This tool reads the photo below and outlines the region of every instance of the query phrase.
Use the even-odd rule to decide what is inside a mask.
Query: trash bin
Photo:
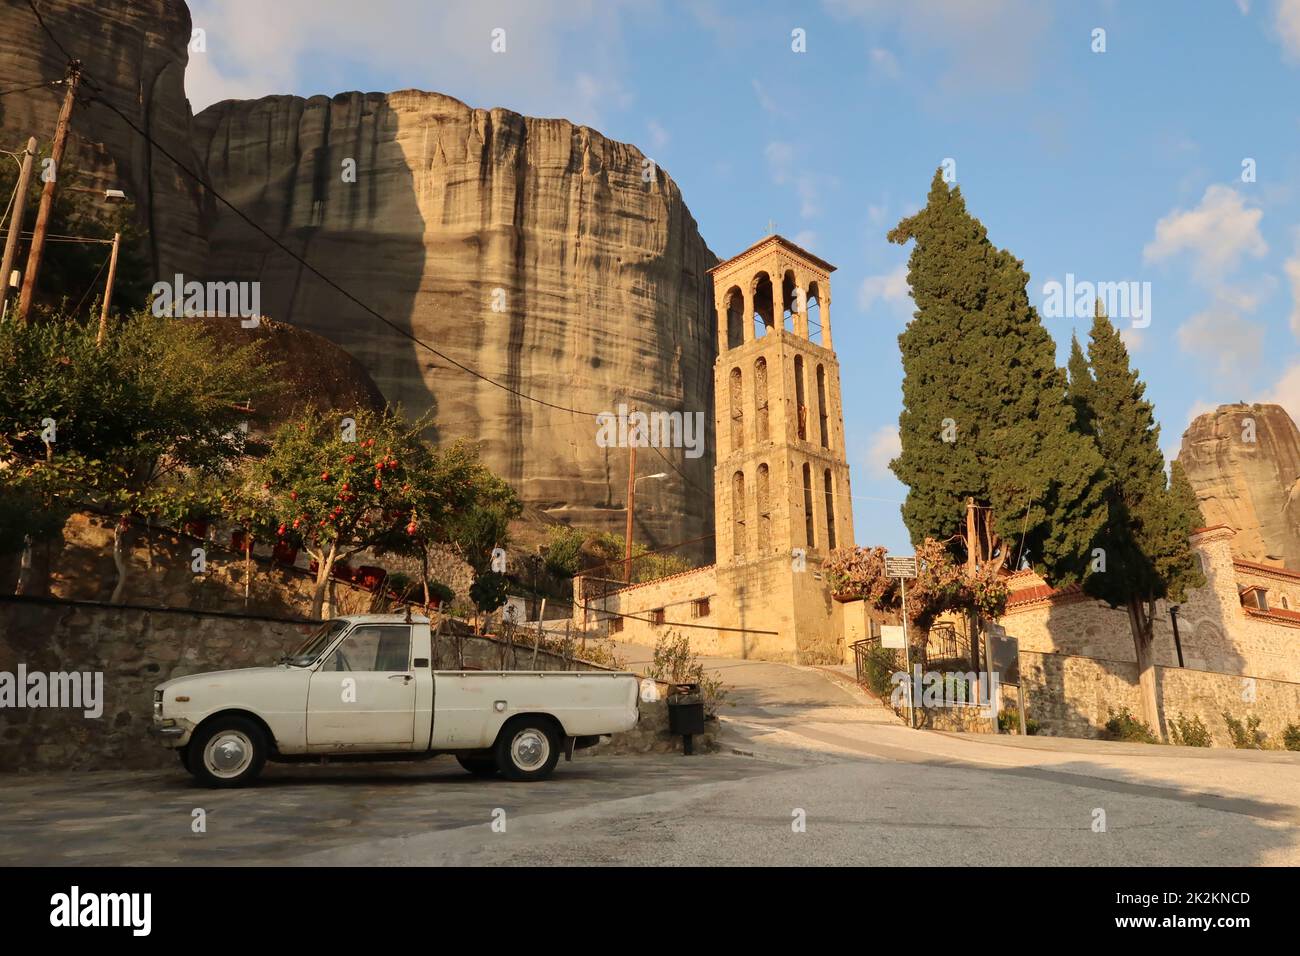
[[[670,733],[683,735],[683,753],[688,756],[693,754],[693,735],[704,733],[704,702],[698,683],[684,683],[675,685],[667,700]]]

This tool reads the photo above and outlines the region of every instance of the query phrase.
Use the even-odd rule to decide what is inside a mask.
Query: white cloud
[[[667,131],[657,120],[650,119],[647,124],[650,140],[650,144],[653,149],[657,151],[662,149],[667,146],[671,139],[671,135]]]
[[[897,58],[889,49],[879,48],[874,48],[869,51],[869,56],[874,72],[887,78],[893,80],[900,78],[902,72]]]
[[[360,87],[388,89],[391,75],[404,77],[399,85],[446,93],[486,108],[502,105],[531,115],[562,116],[595,126],[605,111],[625,108],[631,99],[620,82],[625,68],[624,18],[647,16],[647,11],[630,0],[602,3],[538,0],[523,5],[497,0],[384,0],[381,12],[344,3],[322,3],[312,0],[188,0],[194,25],[206,31],[207,53],[193,53],[185,84],[195,112],[220,99],[285,93],[330,94]],[[506,52],[492,52],[492,30],[505,29]],[[309,69],[312,85],[328,87],[303,89]],[[581,73],[575,76],[574,63],[581,63]]]
[[[1250,0],[1236,0],[1236,4],[1240,12],[1243,16],[1248,15],[1250,11]]]
[[[1283,262],[1283,270],[1291,289],[1292,299],[1292,306],[1289,318],[1290,327],[1296,338],[1300,340],[1300,229],[1296,229],[1296,240],[1295,253]]]
[[[790,143],[779,141],[772,141],[767,144],[764,151],[772,181],[778,185],[784,185],[790,180],[794,161],[794,148]]]
[[[866,277],[860,285],[858,295],[858,305],[862,311],[869,312],[879,301],[895,311],[911,311],[910,289],[907,282],[907,264],[901,264],[887,274]]]
[[[1181,347],[1186,351],[1198,354],[1215,363],[1218,376],[1226,383],[1236,384],[1249,381],[1261,357],[1264,343],[1264,327],[1243,317],[1240,309],[1234,309],[1230,303],[1217,302],[1211,308],[1195,315],[1179,328],[1178,337]]]
[[[1197,274],[1206,279],[1219,277],[1235,268],[1244,256],[1261,257],[1269,248],[1258,230],[1263,210],[1247,207],[1242,196],[1232,188],[1216,184],[1207,189],[1199,205],[1189,210],[1176,209],[1156,223],[1155,238],[1143,248],[1144,261],[1151,262],[1166,260],[1183,253],[1192,255]]]
[[[1145,336],[1141,330],[1130,327],[1126,327],[1120,331],[1120,337],[1129,353],[1131,354],[1138,353],[1145,343]]]
[[[1277,7],[1275,21],[1275,27],[1287,58],[1294,61],[1300,62],[1300,0],[1279,0]]]
[[[770,114],[778,116],[784,116],[788,115],[778,102],[770,96],[757,78],[751,80],[752,86],[761,109]]]
[[[1300,361],[1290,366],[1263,400],[1281,405],[1295,422],[1300,423]]]
[[[869,475],[874,478],[891,478],[894,474],[888,469],[889,462],[901,454],[901,442],[898,427],[893,425],[885,425],[876,430],[872,437],[866,453],[866,462]]]
[[[803,248],[811,251],[817,248],[818,242],[818,237],[817,233],[811,230],[801,230],[793,237],[792,241]]]
[[[871,38],[885,32],[897,36],[905,52],[934,53],[947,67],[932,84],[941,96],[982,94],[991,90],[1022,90],[1028,87],[1036,72],[1043,41],[1054,14],[1052,5],[1030,0],[916,0],[825,0],[826,9],[842,19],[860,21]]]
[[[804,220],[816,218],[821,212],[821,193],[824,179],[810,172],[798,168],[796,147],[790,143],[782,141],[771,141],[763,148],[772,182],[779,186],[792,186],[798,199],[800,215]]]

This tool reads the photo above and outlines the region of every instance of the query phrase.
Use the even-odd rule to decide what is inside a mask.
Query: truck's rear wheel
[[[232,788],[247,785],[259,775],[265,763],[267,747],[262,730],[257,724],[243,717],[231,716],[217,718],[199,727],[188,746],[187,768],[200,781],[211,788]]]
[[[478,777],[493,777],[499,772],[495,757],[489,756],[466,756],[458,755],[456,759],[465,770]]]
[[[504,726],[498,737],[495,748],[495,761],[501,773],[509,780],[526,781],[546,779],[552,774],[561,753],[560,736],[552,722],[541,718],[521,717],[511,721]]]

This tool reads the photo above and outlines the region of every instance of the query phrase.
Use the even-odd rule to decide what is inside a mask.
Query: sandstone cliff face
[[[485,458],[530,504],[568,522],[623,529],[627,449],[598,447],[594,415],[627,402],[648,410],[700,412],[712,423],[712,364],[716,350],[708,269],[714,262],[676,186],[661,169],[644,182],[642,153],[564,120],[531,119],[502,109],[475,110],[445,95],[407,90],[385,95],[352,93],[307,99],[285,96],[214,104],[195,118],[194,140],[215,189],[344,290],[399,327],[394,331],[221,206],[211,226],[209,276],[260,281],[263,313],[324,335],[358,358],[387,397],[414,415],[433,408],[439,440],[467,436],[481,441]],[[669,478],[639,484],[636,534],[640,540],[667,544],[712,532],[712,446],[691,460],[678,449],[663,452],[691,481],[687,484],[651,449],[640,450],[637,473],[669,472]],[[405,337],[405,332],[506,387],[479,380]],[[516,393],[584,412],[576,414],[544,406]]]
[[[37,5],[46,24],[71,56],[81,59],[86,79],[72,115],[71,131],[60,182],[85,188],[120,188],[125,191],[148,235],[148,259],[159,275],[202,274],[206,253],[204,218],[207,201],[204,192],[112,111],[88,98],[100,94],[193,170],[202,171],[190,143],[191,112],[183,88],[191,26],[189,10],[181,0],[136,0],[107,6],[76,0],[43,0]],[[0,13],[0,74],[5,88],[17,88],[64,76],[67,58],[41,28],[26,2],[6,0]],[[9,95],[0,100],[0,140],[8,149],[21,149],[31,135],[48,155],[63,94],[62,86]],[[29,207],[28,229],[35,214]]]
[[[1281,406],[1270,404],[1230,404],[1197,417],[1184,433],[1179,458],[1195,491],[1207,525],[1226,524],[1238,530],[1232,544],[1234,553],[1242,559],[1270,563],[1280,561],[1290,568],[1300,569],[1300,431]]]

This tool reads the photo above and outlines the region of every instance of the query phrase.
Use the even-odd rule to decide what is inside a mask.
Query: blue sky
[[[190,0],[195,26],[205,29],[207,52],[192,54],[186,86],[196,111],[219,98],[420,88],[446,93],[475,106],[570,118],[638,146],[674,177],[712,250],[724,259],[765,235],[768,223],[834,264],[832,319],[841,366],[858,543],[904,550],[908,540],[897,511],[905,490],[884,468],[895,447],[901,373],[896,337],[912,312],[903,270],[908,249],[886,243],[888,229],[922,202],[936,166],[950,158],[968,204],[995,242],[1024,260],[1035,304],[1048,281],[1150,282],[1150,323],[1125,333],[1162,427],[1162,444],[1171,457],[1191,417],[1227,401],[1278,401],[1300,415],[1300,0],[1147,0],[1056,3],[1028,0],[828,0],[822,3],[701,3],[538,0],[528,3],[314,0]],[[1072,327],[1086,333],[1087,318],[1044,318],[1064,365]],[[506,29],[506,54],[490,52],[491,30]],[[791,50],[795,29],[804,30],[806,53]],[[1096,29],[1105,30],[1105,52],[1094,52]],[[1253,160],[1254,182],[1242,181],[1245,160]]]

